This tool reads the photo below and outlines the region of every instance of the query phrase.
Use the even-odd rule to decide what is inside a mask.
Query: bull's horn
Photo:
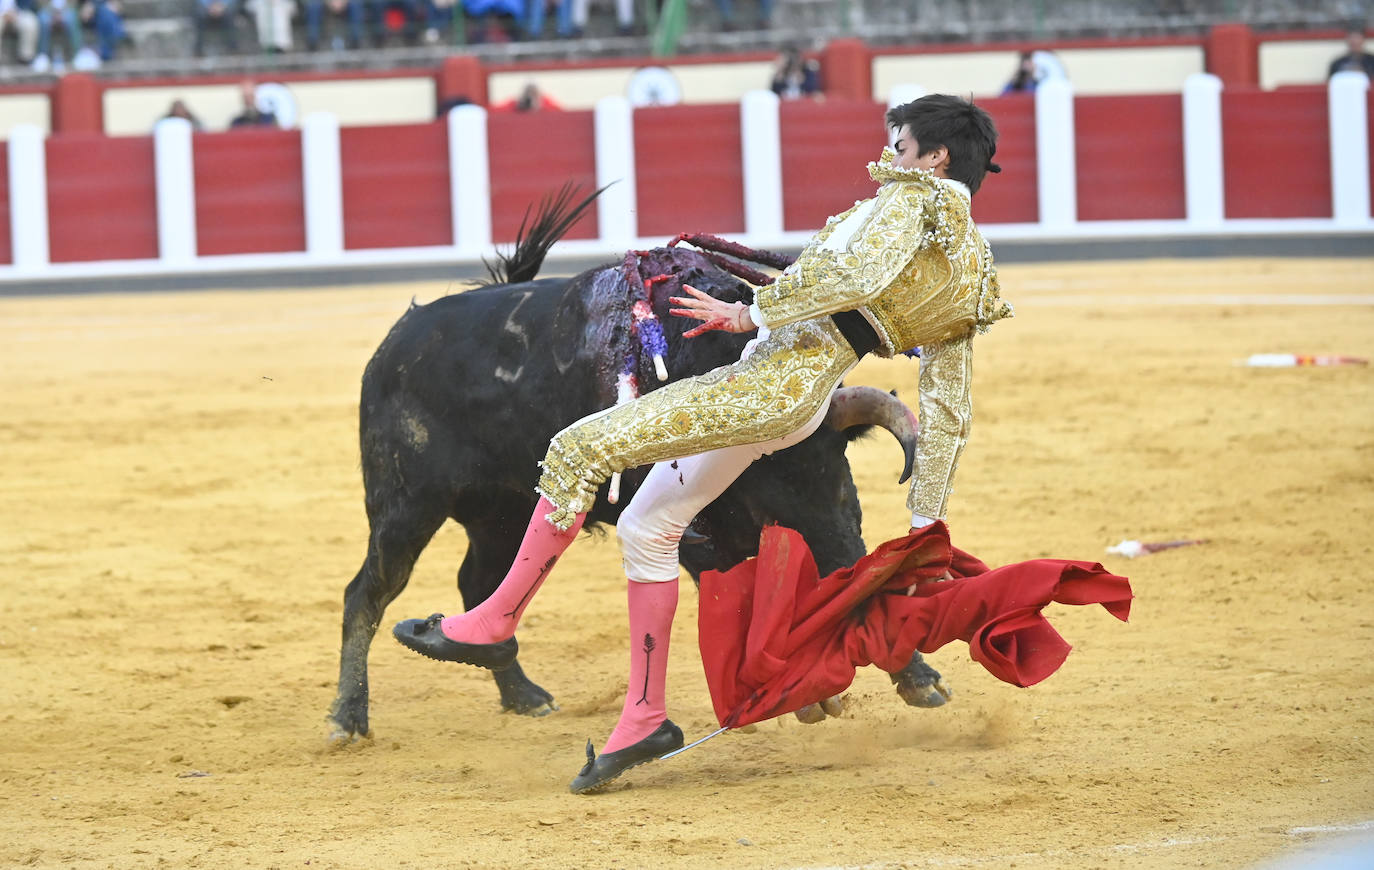
[[[867,386],[840,387],[832,395],[825,422],[832,428],[841,431],[858,425],[878,425],[890,431],[903,447],[905,460],[899,483],[905,483],[910,477],[913,469],[917,439],[918,421],[912,410],[896,397],[896,392],[888,393],[876,388]]]

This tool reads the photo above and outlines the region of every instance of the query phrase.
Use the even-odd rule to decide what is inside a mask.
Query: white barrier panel
[[[622,97],[604,97],[597,102],[594,111],[595,161],[596,183],[599,188],[606,188],[596,202],[600,238],[614,247],[630,247],[632,240],[638,236],[636,166],[634,148],[633,111],[629,101]]]
[[[338,127],[334,118],[307,119],[301,147],[306,191],[307,250],[297,252],[196,256],[193,153],[183,126],[155,130],[159,258],[50,263],[44,135],[36,126],[15,128],[8,145],[13,264],[0,266],[0,283],[150,275],[250,273],[267,270],[476,262],[492,253],[487,113],[478,106],[462,106],[449,113],[450,161],[455,244],[359,250],[344,249]],[[1317,234],[1374,239],[1374,221],[1369,214],[1368,118],[1364,106],[1367,82],[1338,79],[1330,92],[1333,218],[1227,219],[1224,214],[1219,81],[1203,74],[1189,81],[1183,103],[1188,218],[1177,220],[1077,221],[1072,92],[1066,84],[1047,82],[1038,93],[1036,107],[1040,219],[1035,223],[983,224],[983,232],[993,241],[1189,238]],[[663,243],[662,237],[640,238],[637,231],[633,115],[628,101],[615,96],[599,102],[595,116],[597,185],[614,184],[598,199],[599,238],[557,242],[549,258],[603,258]],[[781,190],[734,241],[754,247],[800,247],[810,239],[811,230],[785,231],[769,228],[769,221],[780,222]],[[893,105],[918,97],[920,90],[893,89]],[[748,184],[766,190],[772,179],[750,170]],[[769,152],[755,141],[748,160]]]
[[[331,114],[319,112],[306,115],[301,125],[301,145],[303,166],[306,251],[313,257],[323,258],[338,255],[344,248],[340,143],[338,118]]]
[[[1182,99],[1183,117],[1185,196],[1187,222],[1199,226],[1218,226],[1224,218],[1224,172],[1223,165],[1221,104],[1222,82],[1216,75],[1200,73],[1189,76],[1185,82]]]
[[[740,104],[744,207],[746,233],[757,236],[770,237],[783,232],[783,197],[779,98],[771,91],[756,90],[746,93]]]
[[[193,125],[183,118],[170,117],[160,120],[154,127],[154,143],[157,225],[160,260],[171,265],[184,265],[193,261],[197,254],[194,169],[192,141]]]
[[[1076,198],[1077,194],[1073,91],[1071,84],[1065,79],[1051,78],[1041,83],[1035,91],[1035,105],[1039,222],[1046,227],[1069,229],[1077,220]]]
[[[463,256],[477,257],[491,246],[492,226],[490,199],[489,153],[486,109],[472,104],[455,107],[447,114],[451,197],[451,213],[455,246]]]
[[[26,272],[41,271],[49,266],[49,250],[45,142],[44,134],[37,126],[19,125],[11,129],[8,147],[8,176],[11,218],[11,236],[13,264],[16,271]]]
[[[1333,218],[1339,224],[1364,224],[1370,219],[1370,179],[1367,98],[1370,82],[1365,73],[1346,71],[1332,76],[1328,88],[1328,98]]]

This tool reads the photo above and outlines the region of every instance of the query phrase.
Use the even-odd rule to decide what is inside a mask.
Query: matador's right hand
[[[682,287],[691,296],[687,297],[669,297],[672,304],[680,307],[670,308],[670,314],[704,321],[701,325],[685,333],[683,337],[692,338],[709,331],[719,330],[734,333],[748,332],[757,328],[750,316],[749,307],[742,302],[726,303],[684,283]]]

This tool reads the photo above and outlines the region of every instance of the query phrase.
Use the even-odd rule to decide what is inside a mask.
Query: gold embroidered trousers
[[[598,489],[612,474],[636,466],[694,455],[723,447],[764,442],[789,434],[809,422],[856,360],[855,353],[829,316],[783,326],[758,343],[746,358],[698,376],[674,382],[637,399],[586,417],[555,435],[544,460],[537,491],[558,508],[545,517],[561,530],[570,527],[576,515],[590,510]]]

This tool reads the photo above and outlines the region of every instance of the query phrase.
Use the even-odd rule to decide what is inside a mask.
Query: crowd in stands
[[[465,42],[475,43],[581,37],[588,24],[592,0],[186,0],[194,33],[192,51],[195,56],[261,51],[272,53],[297,51],[348,50],[393,44],[408,45]],[[94,68],[111,59],[127,39],[119,0],[0,0],[0,35],[14,33],[16,60],[41,72]],[[756,0],[757,20],[744,21],[735,8],[735,0],[714,0],[722,28],[770,27],[774,0]],[[604,8],[615,15],[615,32],[621,36],[645,34],[647,23],[636,18],[643,0],[612,0]],[[300,46],[296,28],[303,32],[304,44]],[[665,0],[653,0],[656,10]]]
[[[591,0],[194,0],[195,54],[202,57],[207,51],[207,35],[218,34],[221,52],[238,53],[243,42],[237,31],[249,11],[259,47],[268,52],[294,51],[292,21],[303,22],[306,51],[357,49],[394,43],[408,45],[459,41],[478,43],[581,37],[588,23]],[[731,30],[746,26],[770,27],[774,0],[759,0],[757,21],[741,22],[732,0],[715,0],[723,28]],[[639,0],[613,0],[616,33],[623,36],[642,34],[646,26],[635,18]],[[29,2],[33,0],[0,0],[4,2]]]
[[[62,71],[69,67],[86,70],[97,68],[104,61],[112,60],[125,35],[119,0],[0,0],[0,36],[11,31],[15,34],[17,60],[38,72]]]

